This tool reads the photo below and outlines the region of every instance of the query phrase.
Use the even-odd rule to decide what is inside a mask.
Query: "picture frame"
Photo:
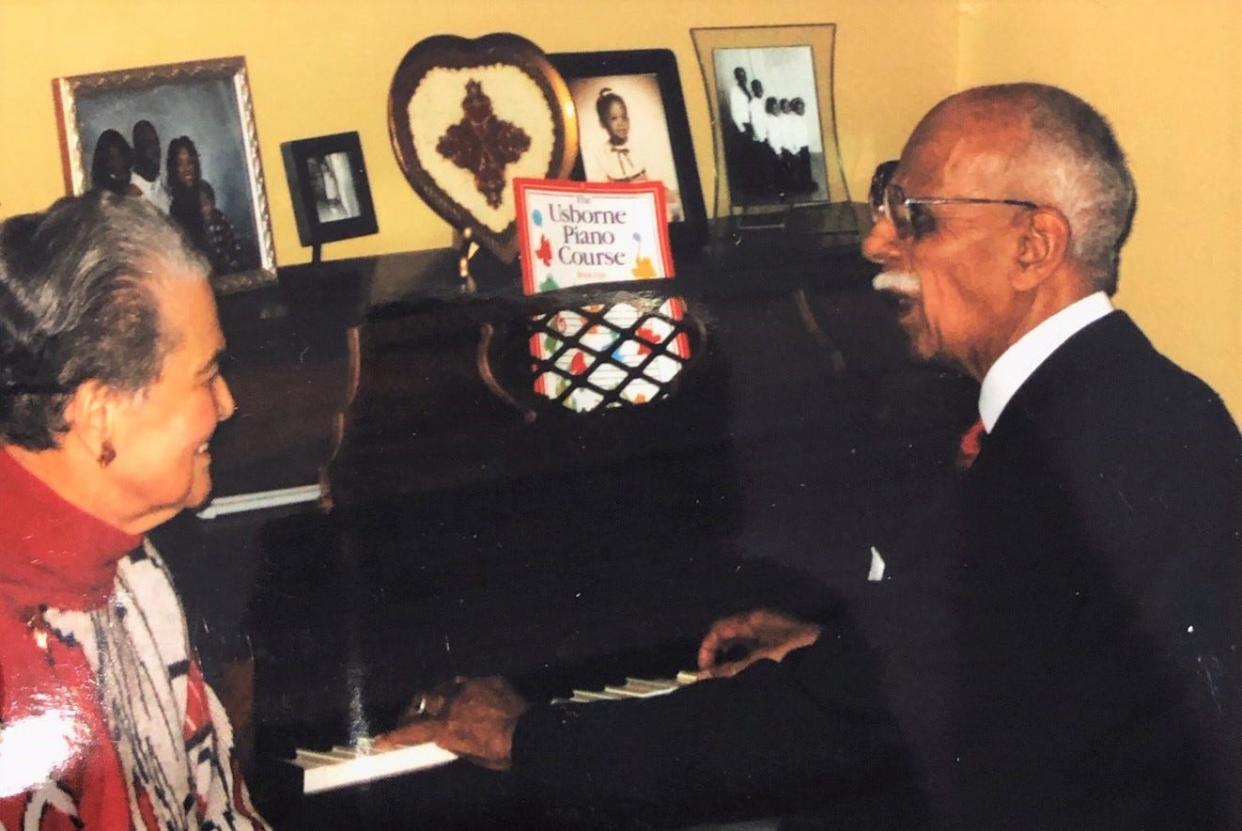
[[[353,131],[281,143],[282,154],[300,241],[303,246],[319,246],[325,243],[377,233],[378,226],[359,134]]]
[[[691,30],[707,92],[712,121],[716,176],[714,215],[718,217],[782,211],[809,205],[839,205],[850,202],[837,133],[833,82],[836,24],[816,24],[695,28]]]
[[[707,238],[707,219],[676,57],[670,49],[558,53],[548,56],[569,86],[578,114],[580,152],[570,177],[582,181],[622,181],[639,173],[664,181],[670,210],[669,235],[674,252],[681,256],[703,247]],[[643,130],[635,128],[619,145],[636,145],[628,153],[618,154],[614,135],[603,124],[601,93],[611,96],[606,104],[612,112],[618,112],[618,98],[630,123],[662,122],[665,129]],[[630,162],[617,157],[622,155],[631,156]]]
[[[78,195],[96,186],[152,200],[183,226],[211,262],[213,288],[224,293],[270,284],[277,278],[274,245],[250,87],[243,56],[133,68],[57,78],[52,83],[67,193]]]

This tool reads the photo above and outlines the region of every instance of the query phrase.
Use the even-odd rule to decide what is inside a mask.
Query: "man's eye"
[[[934,216],[927,206],[916,203],[909,206],[911,226],[916,237],[921,237],[933,233],[936,229],[936,221]]]

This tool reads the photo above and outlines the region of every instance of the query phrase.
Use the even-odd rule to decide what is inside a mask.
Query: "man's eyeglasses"
[[[870,185],[869,198],[873,221],[878,221],[881,215],[889,216],[900,238],[918,237],[931,232],[935,227],[935,218],[924,206],[944,204],[1002,204],[1034,209],[1040,207],[1035,203],[1023,200],[978,198],[972,197],[908,197],[900,186],[889,183],[898,165],[898,160],[889,160],[877,166]]]

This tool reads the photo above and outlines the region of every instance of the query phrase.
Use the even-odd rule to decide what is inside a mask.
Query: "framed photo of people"
[[[358,132],[348,132],[282,143],[282,153],[291,194],[300,241],[304,245],[314,245],[376,233],[378,227]]]
[[[657,180],[665,184],[670,240],[675,252],[701,247],[706,239],[706,215],[675,55],[667,49],[552,54],[549,58],[568,84],[578,115],[580,157],[571,175],[576,179],[593,182],[633,182]]]
[[[703,68],[714,129],[717,179],[715,212],[720,216],[768,207],[849,202],[837,136],[833,90],[833,59],[836,24],[807,25],[693,29],[691,33]]]
[[[274,246],[249,86],[244,58],[230,57],[58,78],[53,83],[67,192],[77,195],[95,187],[150,200],[178,222],[211,263],[213,285],[222,293],[269,283],[275,280]]]

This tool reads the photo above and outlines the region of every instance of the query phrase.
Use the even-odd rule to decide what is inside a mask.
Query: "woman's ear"
[[[66,407],[64,415],[68,426],[68,438],[76,443],[93,458],[102,460],[108,457],[114,436],[116,422],[123,399],[110,387],[97,380],[88,380],[77,387]]]
[[[1018,240],[1017,261],[1019,266],[1011,280],[1014,290],[1027,291],[1035,288],[1063,265],[1068,256],[1071,234],[1069,222],[1061,212],[1054,208],[1038,208],[1029,212],[1025,219],[1021,234]]]

